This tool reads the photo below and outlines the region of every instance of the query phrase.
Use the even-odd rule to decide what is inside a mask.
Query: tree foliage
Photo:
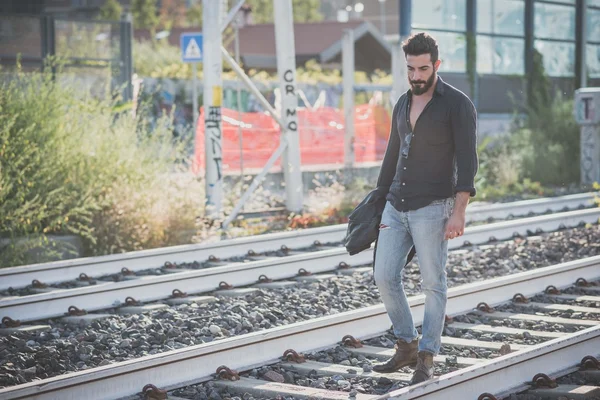
[[[131,4],[131,8],[133,16],[135,28],[138,28],[154,30],[158,26],[159,20],[157,13],[156,2],[155,0],[133,0]]]
[[[123,9],[119,2],[116,0],[107,0],[101,8],[99,17],[103,20],[120,20]]]
[[[320,0],[293,0],[293,13],[295,22],[317,22],[323,20],[323,16],[320,12]]]
[[[186,19],[188,24],[193,27],[202,27],[203,19],[203,11],[202,6],[197,4],[198,5],[194,5],[187,10],[186,15]]]
[[[321,21],[323,17],[319,10],[320,8],[320,0],[292,0],[293,8],[293,16],[295,22],[314,22]],[[273,23],[274,19],[273,10],[273,0],[248,0],[246,3],[252,7],[252,14],[253,22],[258,24],[265,23]]]

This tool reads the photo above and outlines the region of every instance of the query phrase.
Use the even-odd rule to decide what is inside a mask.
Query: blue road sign
[[[182,54],[182,62],[198,62],[202,61],[203,55],[203,35],[200,33],[183,33],[180,37],[181,50]]]

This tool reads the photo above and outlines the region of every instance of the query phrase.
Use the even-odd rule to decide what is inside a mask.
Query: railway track
[[[50,285],[76,279],[81,276],[96,278],[121,273],[124,267],[133,273],[151,268],[159,268],[166,263],[177,264],[193,264],[204,260],[203,266],[219,265],[218,260],[240,255],[239,261],[254,261],[266,258],[249,255],[250,250],[253,254],[271,252],[272,257],[283,245],[292,248],[301,248],[316,247],[314,242],[339,244],[345,236],[346,224],[234,239],[209,244],[177,246],[119,254],[62,261],[0,269],[0,292],[12,288],[23,288],[31,285],[34,280]],[[486,221],[577,209],[592,207],[595,203],[596,192],[491,205],[469,206],[467,213],[467,222]],[[460,238],[451,241],[451,247],[461,246],[466,239]],[[511,224],[507,223],[506,227],[510,228]]]
[[[71,303],[66,308],[78,311],[73,305],[90,304],[87,311],[96,311],[110,308],[127,313],[127,307],[143,307],[143,311],[151,311],[156,304],[144,306],[133,302],[146,302],[162,299],[171,304],[210,301],[208,296],[181,298],[172,294],[185,291],[198,294],[218,289],[231,290],[231,286],[223,288],[223,282],[233,282],[236,287],[257,284],[257,276],[269,274],[272,279],[322,279],[322,277],[306,276],[295,272],[302,268],[313,273],[328,272],[340,268],[351,273],[361,268],[350,268],[346,261],[338,261],[340,257],[348,259],[344,249],[336,241],[315,243],[313,234],[323,234],[319,238],[345,233],[345,225],[310,230],[302,238],[305,244],[313,240],[309,247],[287,248],[285,242],[278,251],[254,252],[243,257],[232,257],[227,260],[209,256],[205,262],[195,261],[186,265],[173,264],[161,270],[141,268],[110,275],[98,274],[98,279],[80,279],[65,287],[82,286],[69,289],[59,289],[65,282],[58,283],[59,288],[29,286],[22,292],[27,295],[0,298],[0,316],[9,320],[14,316],[25,322],[61,316],[65,313],[65,303]],[[594,209],[581,210],[470,227],[460,240],[451,241],[450,248],[455,249],[465,245],[474,245],[586,224],[599,222],[600,210]],[[223,242],[215,245],[224,252],[229,249],[256,244],[254,239]],[[570,199],[571,203],[555,209],[584,208],[586,201],[593,201],[593,196],[586,197],[579,195],[579,199]],[[355,267],[370,263],[372,256],[370,250],[350,259]],[[7,274],[17,281],[24,279],[20,272],[28,273],[27,268],[19,267],[16,274]],[[497,218],[481,212],[476,218],[489,221]],[[64,265],[56,270],[42,268],[35,271],[45,273],[73,267]],[[538,212],[549,212],[552,208],[541,209],[543,202],[538,202]],[[109,265],[116,260],[109,260],[107,265],[96,261],[87,266]],[[284,236],[289,240],[297,236],[294,232]],[[275,241],[282,240],[281,234],[263,236],[274,236]],[[145,254],[142,258],[147,261],[156,257]],[[274,283],[261,282],[257,286],[266,285],[278,285]],[[90,314],[90,320],[96,319],[97,314]],[[31,294],[30,289],[37,289],[38,294]],[[216,248],[212,246],[205,246],[203,250]],[[133,262],[141,262],[137,257],[133,257]],[[298,246],[299,240],[293,240],[294,245]],[[261,244],[269,247],[268,240]],[[41,327],[30,326],[33,331]],[[59,377],[42,380],[45,382]],[[514,214],[504,216],[510,219]],[[4,398],[0,389],[0,399]],[[64,375],[75,376],[79,373]]]
[[[169,398],[193,398],[184,396],[200,383],[211,380],[211,387],[225,389],[231,394],[249,392],[256,398],[321,396],[329,399],[347,398],[351,390],[345,382],[357,383],[375,380],[382,381],[382,377],[367,370],[369,364],[391,356],[392,350],[376,343],[390,343],[388,329],[390,323],[382,304],[338,314],[151,356],[7,388],[0,390],[0,399],[111,399],[124,398],[154,387],[170,391]],[[534,372],[553,374],[576,365],[585,356],[598,356],[600,352],[600,286],[594,281],[600,278],[600,256],[598,256],[449,289],[447,312],[453,319],[446,324],[442,352],[437,358],[439,378],[406,388],[407,370],[384,378],[399,387],[383,395],[374,392],[356,393],[356,399],[417,398],[437,399],[474,398],[486,392],[494,395],[508,391],[520,385]],[[326,378],[323,382],[328,385],[339,374],[344,380],[335,391],[310,386],[298,386],[299,380]],[[409,301],[416,325],[423,322],[424,295],[410,297]],[[222,365],[241,372],[241,380],[215,379],[216,369]],[[335,361],[324,365],[320,358],[332,352],[348,354],[351,358],[337,365]],[[309,364],[281,359],[287,348],[304,354]],[[353,341],[344,341],[351,346],[339,346],[342,337],[348,334],[362,341],[362,347],[351,347]],[[277,382],[284,370],[294,375],[294,383]],[[515,293],[521,293],[529,302],[521,303],[522,299]],[[554,292],[550,285],[560,289],[561,293]],[[359,363],[352,363],[352,358],[360,359]]]
[[[80,283],[84,286],[67,289],[41,288],[42,293],[0,298],[0,317],[7,320],[18,320],[26,322],[63,316],[67,313],[77,315],[83,311],[88,312],[133,305],[131,301],[144,303],[167,299],[177,303],[181,293],[200,294],[221,289],[231,290],[235,287],[253,285],[268,286],[272,284],[264,280],[307,279],[306,275],[328,272],[341,268],[369,264],[372,259],[372,250],[364,251],[350,258],[343,247],[327,247],[322,249],[318,246],[304,251],[287,249],[281,257],[266,256],[254,253],[246,262],[213,259],[211,268],[189,269],[184,267],[166,268],[162,274],[138,276],[121,273],[118,280],[95,281],[91,285],[87,279]],[[520,219],[467,228],[463,237],[451,241],[449,247],[457,248],[466,244],[475,245],[527,235],[536,232],[545,232],[597,222],[600,216],[600,209],[596,208]]]
[[[583,400],[588,399],[595,400],[600,399],[600,362],[596,357],[590,356],[586,356],[577,364],[567,369],[550,375],[544,374],[537,374],[532,377],[531,381],[514,389],[508,393],[501,394],[497,396],[490,394],[482,394],[477,400],[513,400],[566,399]]]

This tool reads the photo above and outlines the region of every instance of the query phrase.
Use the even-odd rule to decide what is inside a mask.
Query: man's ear
[[[434,64],[434,70],[437,72],[438,71],[441,64],[441,60],[438,59]]]

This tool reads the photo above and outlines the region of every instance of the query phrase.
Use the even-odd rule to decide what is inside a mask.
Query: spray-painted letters
[[[286,70],[283,76],[286,83],[285,88],[285,96],[291,95],[295,98],[296,97],[295,88],[294,75],[292,70]],[[287,124],[287,129],[294,132],[298,130],[297,116],[296,107],[290,108],[286,107],[285,111],[288,123]]]
[[[581,134],[581,181],[585,184],[590,184],[600,179],[598,171],[600,168],[597,164],[599,162],[597,153],[599,152],[598,134],[596,126],[583,126]]]
[[[207,134],[211,144],[211,159],[215,164],[217,172],[217,181],[221,180],[222,176],[221,166],[222,162],[222,153],[221,138],[222,134],[221,129],[221,107],[209,106],[208,108],[208,112],[205,119],[206,134]]]

